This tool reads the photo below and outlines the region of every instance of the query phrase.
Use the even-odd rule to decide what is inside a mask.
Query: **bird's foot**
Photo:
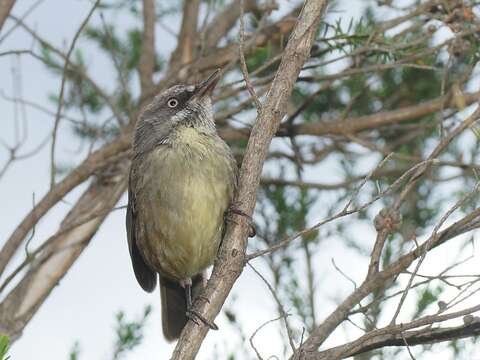
[[[232,214],[237,215],[239,215],[245,217],[249,226],[249,237],[254,237],[256,234],[256,228],[254,223],[252,217],[236,207],[234,203],[227,209],[226,214],[226,219],[235,223],[238,224],[234,219],[232,215]]]
[[[200,321],[207,326],[212,330],[217,330],[219,329],[217,325],[213,322],[208,321],[208,320],[195,310],[193,309],[188,309],[186,313],[186,317],[192,321],[197,325],[200,325],[199,321]]]
[[[199,321],[203,322],[208,327],[213,330],[218,330],[218,326],[214,323],[209,321],[204,317],[200,313],[193,309],[191,289],[192,283],[192,278],[186,278],[181,280],[180,281],[180,285],[185,288],[186,305],[187,305],[186,317],[192,321],[197,325],[200,325]],[[204,296],[201,295],[196,297],[196,299],[200,298],[205,300],[208,302],[210,301]]]

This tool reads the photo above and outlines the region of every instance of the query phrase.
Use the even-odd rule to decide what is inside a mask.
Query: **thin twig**
[[[285,311],[283,306],[274,289],[266,279],[251,263],[247,262],[247,264],[262,280],[266,285],[273,297],[276,303],[280,313],[280,318],[283,318],[285,323],[285,328],[286,328],[290,346],[294,354],[296,353],[296,348],[294,342],[293,336],[293,332],[287,318],[288,318],[289,314]]]
[[[258,112],[262,111],[262,104],[258,97],[254,88],[251,83],[245,58],[244,51],[245,32],[244,15],[244,0],[240,0],[240,24],[239,45],[239,49],[240,63],[246,86],[256,106]]]
[[[269,324],[279,320],[283,318],[283,316],[279,316],[279,317],[272,319],[269,320],[260,325],[252,334],[249,339],[250,344],[253,349],[255,352],[259,360],[263,360],[263,359],[255,345],[254,346],[253,340],[254,338],[260,330]]]
[[[60,90],[58,99],[59,103],[57,109],[54,126],[52,133],[52,142],[50,154],[51,171],[50,174],[50,188],[52,189],[55,184],[55,176],[56,172],[55,163],[55,149],[57,134],[57,132],[61,118],[61,113],[64,101],[64,93],[67,76],[67,69],[70,63],[70,57],[75,47],[76,42],[85,27],[96,9],[100,3],[101,0],[96,0],[86,17],[75,34],[68,51],[66,57],[63,69]]]

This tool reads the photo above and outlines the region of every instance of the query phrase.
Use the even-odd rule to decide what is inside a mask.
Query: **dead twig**
[[[245,58],[244,51],[245,34],[244,13],[244,0],[240,0],[241,5],[240,6],[240,24],[239,45],[239,49],[240,63],[246,86],[256,106],[258,112],[262,111],[262,104],[258,97],[254,88],[251,83]]]
[[[54,187],[55,183],[56,166],[55,165],[55,149],[57,134],[58,129],[61,118],[61,113],[64,101],[64,94],[65,86],[67,78],[67,69],[70,63],[70,57],[75,47],[75,45],[81,33],[85,27],[98,6],[101,0],[96,0],[75,34],[68,51],[66,57],[63,69],[60,89],[58,99],[58,105],[55,120],[54,127],[52,133],[52,142],[50,154],[51,171],[50,172],[50,186],[51,190]]]

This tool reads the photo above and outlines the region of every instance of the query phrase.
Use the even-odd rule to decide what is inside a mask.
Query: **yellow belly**
[[[149,155],[149,165],[144,175],[145,183],[140,195],[142,205],[139,211],[139,223],[142,233],[139,240],[139,247],[148,264],[157,271],[172,279],[179,280],[194,276],[213,263],[221,240],[224,222],[224,214],[231,201],[234,189],[235,173],[229,153],[223,154],[226,146],[199,134],[193,129],[186,129],[172,147],[160,147]]]

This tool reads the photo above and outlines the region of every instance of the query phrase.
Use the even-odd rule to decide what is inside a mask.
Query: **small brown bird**
[[[161,293],[163,334],[168,341],[178,338],[189,317],[197,316],[200,320],[205,321],[200,315],[191,312],[192,298],[204,285],[204,270],[213,263],[222,238],[226,212],[234,196],[237,178],[237,167],[229,146],[217,135],[213,115],[211,94],[218,81],[220,71],[218,70],[206,80],[194,86],[177,85],[159,94],[139,117],[134,137],[133,156],[129,178],[128,201],[126,224],[129,249],[135,275],[138,282],[145,291],[151,292],[155,289],[158,272]]]

